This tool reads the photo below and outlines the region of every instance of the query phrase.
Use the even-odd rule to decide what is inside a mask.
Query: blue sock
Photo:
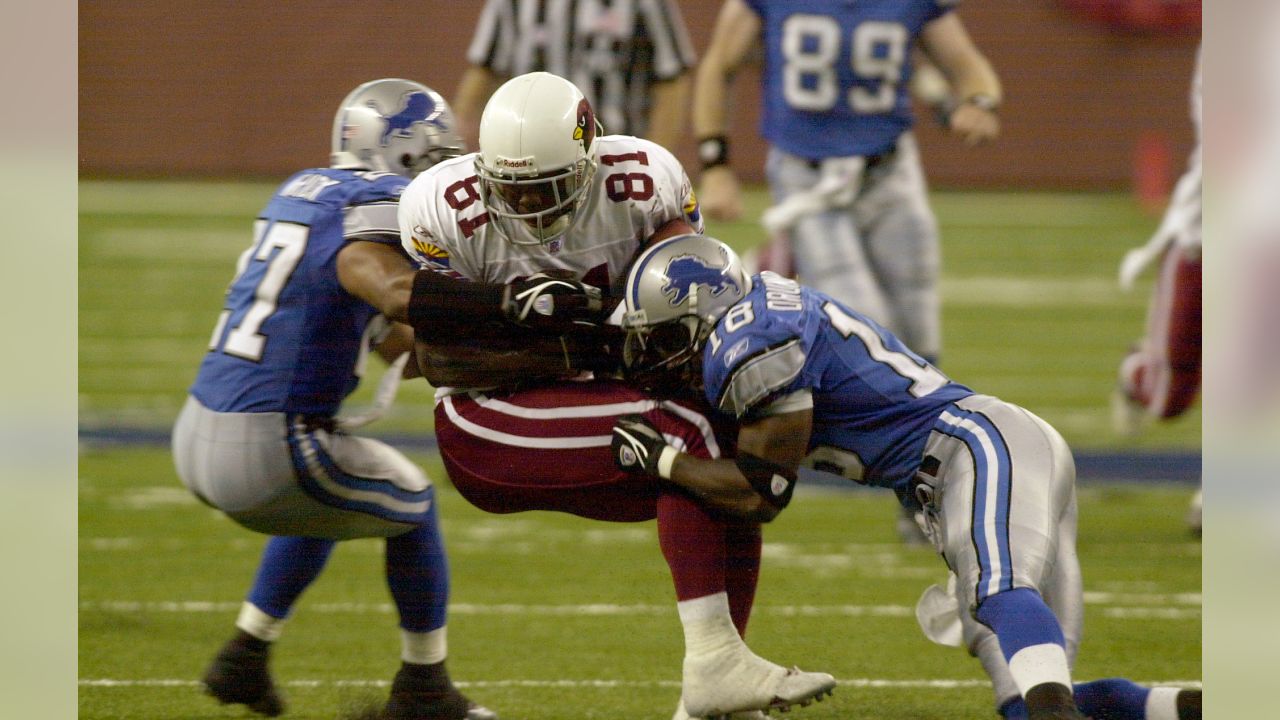
[[[1111,678],[1085,683],[1075,683],[1074,688],[1075,701],[1081,712],[1095,720],[1145,720],[1146,701],[1150,690],[1123,678]],[[1019,697],[1011,700],[1000,707],[1000,716],[1006,720],[1027,720],[1028,716],[1024,701]]]
[[[1075,684],[1074,689],[1076,704],[1084,714],[1096,720],[1145,720],[1146,702],[1151,690],[1123,678],[1109,678],[1101,680]]]
[[[1008,701],[999,707],[999,715],[1006,720],[1029,720],[1025,702],[1022,697],[1018,696]]]
[[[445,626],[450,583],[449,570],[442,539],[437,526],[434,504],[428,521],[411,532],[386,539],[386,574],[387,582],[400,616],[400,626],[410,632],[425,633]]]
[[[1028,588],[1016,588],[987,597],[977,609],[977,619],[992,629],[998,637],[1003,655],[1008,662],[1019,651],[1027,647],[1045,644],[1065,645],[1063,633],[1056,617],[1037,592]]]
[[[331,539],[275,536],[271,538],[266,545],[253,585],[246,599],[268,615],[280,619],[288,617],[292,606],[305,590],[321,573],[337,541]]]

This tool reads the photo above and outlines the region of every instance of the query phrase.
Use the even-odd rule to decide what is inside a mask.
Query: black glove
[[[565,332],[584,326],[594,326],[600,324],[603,305],[601,290],[574,279],[571,271],[545,271],[507,284],[504,289],[501,304],[502,313],[507,320],[522,327],[557,332]]]
[[[670,479],[670,468],[678,451],[667,443],[658,429],[639,414],[620,416],[616,421],[612,431],[612,447],[615,462],[621,470],[635,472],[642,472],[666,479]]]

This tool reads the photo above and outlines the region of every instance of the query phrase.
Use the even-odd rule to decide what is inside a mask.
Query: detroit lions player
[[[694,121],[703,167],[699,191],[708,217],[731,219],[742,213],[737,181],[729,163],[725,138],[729,79],[761,36],[764,49],[761,132],[770,145],[765,169],[775,204],[761,218],[772,239],[759,251],[760,267],[798,275],[803,282],[855,307],[892,331],[933,364],[941,351],[941,316],[938,286],[940,255],[937,223],[928,202],[926,183],[912,126],[915,121],[909,89],[916,77],[913,55],[924,54],[946,77],[956,101],[947,110],[947,127],[970,146],[996,138],[1001,85],[989,62],[973,44],[950,0],[838,3],[820,1],[729,0],[722,6],[713,37],[696,77]],[[898,519],[898,532],[907,543],[925,543],[913,520],[903,513]]]
[[[958,101],[948,116],[950,130],[972,146],[995,138],[1000,128],[994,111],[1001,101],[1001,87],[993,68],[972,42],[949,0],[911,0],[907,2],[834,3],[811,0],[781,3],[768,0],[727,0],[720,12],[711,43],[698,70],[695,90],[694,123],[703,169],[699,191],[704,211],[712,218],[732,219],[742,213],[737,182],[729,163],[725,136],[732,74],[762,37],[765,57],[762,84],[761,133],[770,144],[766,170],[776,205],[764,214],[765,226],[776,236],[789,238],[796,271],[805,283],[857,308],[889,328],[933,362],[940,351],[937,224],[927,201],[927,191],[912,126],[914,120],[908,88],[913,76],[912,51],[917,44],[946,76]]]
[[[383,78],[359,86],[344,99],[333,123],[331,167],[300,170],[281,185],[255,221],[253,243],[241,256],[203,362],[173,432],[173,455],[182,482],[200,499],[251,530],[272,535],[236,624],[239,632],[221,649],[203,678],[208,692],[223,703],[241,703],[262,715],[277,716],[285,709],[268,670],[268,654],[299,596],[318,577],[338,540],[384,536],[386,578],[401,619],[402,661],[382,717],[405,720],[495,718],[494,713],[472,703],[453,686],[445,669],[449,575],[431,480],[401,453],[379,441],[348,434],[334,414],[359,381],[371,346],[390,361],[412,349],[411,328],[388,320],[375,308],[387,306],[391,279],[413,270],[398,248],[397,200],[410,178],[434,163],[462,152],[450,109],[438,93],[416,82]],[[403,359],[391,365],[389,392],[406,364]]]
[[[672,153],[652,142],[627,135],[601,135],[592,107],[578,87],[557,75],[538,71],[510,79],[493,94],[481,115],[479,152],[444,162],[413,179],[399,206],[403,246],[420,264],[408,303],[410,320],[423,343],[422,368],[437,389],[436,435],[446,470],[458,491],[477,507],[496,514],[548,509],[600,520],[630,522],[656,519],[659,544],[670,569],[685,640],[682,699],[675,718],[703,717],[742,711],[755,718],[763,708],[805,703],[830,691],[835,683],[830,674],[793,671],[754,655],[743,640],[755,593],[761,546],[760,524],[716,516],[683,493],[638,474],[618,471],[609,448],[613,420],[622,413],[643,413],[688,452],[714,458],[720,452],[716,435],[699,402],[657,400],[619,381],[582,372],[602,369],[599,351],[572,352],[570,347],[598,333],[610,297],[619,294],[629,262],[648,244],[676,234],[701,231],[701,217],[686,174]]]
[[[698,459],[675,449],[641,417],[620,418],[613,431],[616,462],[671,481],[728,510],[770,517],[788,503],[801,463],[865,484],[892,489],[902,503],[924,514],[930,538],[956,577],[950,597],[937,590],[926,593],[918,613],[930,639],[964,641],[991,675],[1001,715],[1039,720],[1080,719],[1076,703],[1095,718],[1198,718],[1199,691],[1149,690],[1117,678],[1072,689],[1071,667],[1082,633],[1082,586],[1076,551],[1075,469],[1072,454],[1059,433],[1029,411],[953,382],[878,324],[831,297],[770,272],[748,277],[729,246],[702,235],[685,235],[651,246],[633,263],[624,292],[624,362],[634,380],[647,387],[700,386],[711,405],[741,421],[735,459]]]

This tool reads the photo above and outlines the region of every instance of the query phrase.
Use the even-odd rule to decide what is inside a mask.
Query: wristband
[[[500,319],[504,286],[489,283],[475,282],[454,278],[433,270],[420,270],[415,273],[411,294],[406,312],[409,323],[416,331],[429,332],[434,323],[449,322]]]
[[[766,501],[779,508],[785,508],[790,502],[797,479],[797,473],[764,458],[740,451],[734,459],[739,470],[748,482]]]
[[[659,455],[656,465],[656,470],[657,474],[661,479],[670,480],[673,466],[675,459],[679,455],[679,451],[671,445],[664,445]]]
[[[728,143],[725,135],[717,135],[704,138],[698,141],[698,156],[703,170],[728,163]]]

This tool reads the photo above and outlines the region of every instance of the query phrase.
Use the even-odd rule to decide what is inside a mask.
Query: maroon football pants
[[[654,399],[620,382],[600,380],[562,383],[509,392],[456,394],[442,398],[435,408],[437,442],[450,480],[466,499],[480,509],[498,514],[535,510],[558,511],[604,521],[637,522],[656,518],[659,542],[673,577],[678,601],[726,591],[735,625],[744,633],[754,597],[760,557],[760,524],[714,515],[678,489],[650,476],[622,471],[614,463],[611,450],[612,426],[619,415],[638,413],[655,425],[676,448],[699,457],[719,457],[720,449],[709,417],[692,404]]]

